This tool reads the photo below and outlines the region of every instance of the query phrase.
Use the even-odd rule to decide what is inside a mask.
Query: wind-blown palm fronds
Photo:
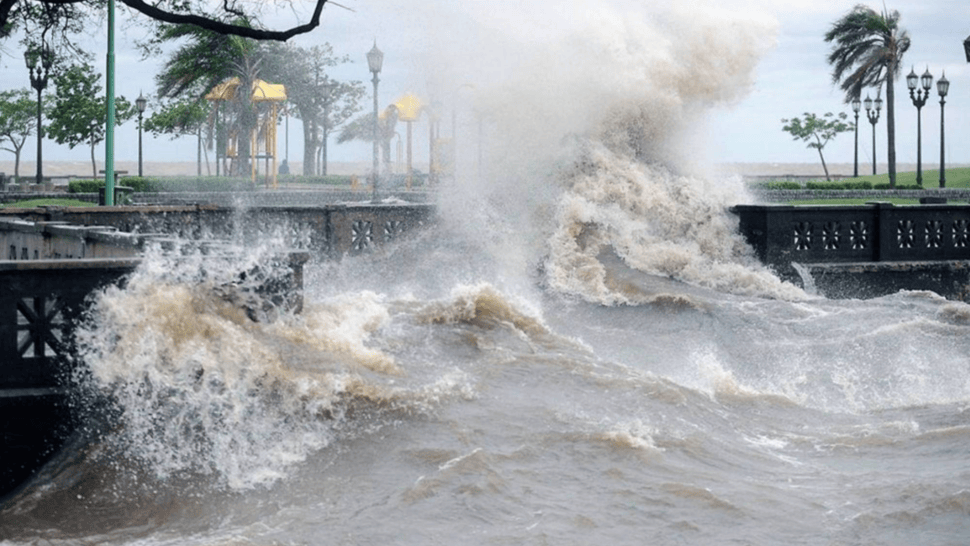
[[[835,22],[832,27],[825,35],[825,41],[836,43],[828,57],[828,62],[833,68],[832,78],[834,83],[840,83],[847,103],[860,96],[862,88],[870,86],[880,87],[884,82],[886,86],[886,115],[888,142],[888,162],[890,185],[895,187],[896,169],[894,106],[894,82],[898,78],[903,55],[910,48],[910,40],[906,31],[899,28],[900,13],[894,10],[880,13],[864,5],[857,5],[847,14]]]

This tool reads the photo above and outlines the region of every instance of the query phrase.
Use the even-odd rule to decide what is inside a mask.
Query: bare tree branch
[[[283,31],[276,31],[252,28],[223,22],[207,17],[191,14],[182,14],[166,11],[142,0],[120,0],[127,6],[148,16],[153,19],[174,24],[190,24],[219,33],[235,35],[260,40],[266,40],[285,41],[294,36],[309,32],[318,26],[321,13],[324,6],[328,0],[316,0],[316,6],[309,22]],[[2,7],[2,2],[7,0],[0,0],[0,7]]]
[[[308,22],[282,31],[252,28],[224,22],[212,17],[187,13],[179,13],[160,8],[156,3],[151,3],[145,0],[119,0],[128,7],[158,21],[174,24],[190,24],[222,34],[233,35],[259,40],[285,41],[297,35],[307,33],[318,27],[322,10],[328,0],[314,0],[316,4],[312,16]],[[21,4],[28,0],[0,0],[0,29],[9,24],[13,15],[17,13]],[[38,0],[44,4],[66,4],[85,3],[89,0]],[[223,1],[227,11],[238,15],[237,10],[230,7],[229,1]]]

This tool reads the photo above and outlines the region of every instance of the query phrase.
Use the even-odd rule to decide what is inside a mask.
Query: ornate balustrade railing
[[[791,263],[890,262],[970,260],[970,205],[945,204],[900,206],[884,203],[871,203],[859,206],[737,205],[732,210],[740,218],[740,230],[763,263],[786,269]]]

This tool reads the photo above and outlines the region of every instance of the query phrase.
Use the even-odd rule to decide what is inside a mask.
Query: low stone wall
[[[865,299],[893,294],[902,290],[921,291],[932,291],[950,300],[970,301],[970,260],[954,261],[932,261],[851,263],[839,264],[802,264],[799,281],[807,291],[832,299]]]
[[[234,238],[238,240],[255,241],[269,234],[283,237],[287,247],[307,250],[321,257],[334,258],[372,251],[384,243],[401,236],[408,231],[434,223],[436,207],[426,204],[391,204],[348,203],[344,204],[316,205],[257,206],[249,207],[209,205],[172,206],[59,207],[53,206],[26,209],[0,209],[0,217],[47,224],[65,222],[73,226],[102,226],[129,233],[162,235],[196,240],[205,239]],[[7,257],[6,246],[0,247],[1,257]],[[22,253],[18,250],[16,259],[20,259]],[[31,249],[27,257],[34,257]]]

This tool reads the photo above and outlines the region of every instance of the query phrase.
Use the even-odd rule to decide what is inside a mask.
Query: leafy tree
[[[101,75],[95,72],[90,64],[73,65],[54,77],[56,92],[53,105],[49,113],[50,121],[46,129],[47,135],[60,144],[66,144],[72,149],[79,144],[86,142],[90,144],[93,177],[97,178],[97,163],[95,159],[95,146],[105,139],[106,129],[107,105],[103,90],[99,82]],[[134,116],[136,112],[135,107],[123,97],[118,97],[115,102],[116,110],[116,125],[120,125]]]
[[[257,16],[266,10],[265,3],[260,0],[226,0],[214,3],[206,0],[119,0],[122,4],[146,16],[153,22],[181,25],[191,25],[217,33],[240,36],[257,40],[285,41],[297,35],[309,32],[319,26],[321,13],[328,0],[313,0],[313,10],[307,21],[281,30],[274,30],[260,25],[240,24],[239,20],[258,21]],[[20,23],[28,19],[32,9],[61,9],[60,23],[65,24],[79,13],[98,13],[107,8],[104,0],[0,0],[0,36],[5,37]],[[282,2],[292,10],[294,1]],[[67,15],[68,11],[75,15]]]
[[[833,70],[833,82],[841,82],[841,88],[845,93],[845,103],[859,96],[863,87],[872,86],[880,87],[884,82],[886,89],[886,117],[888,141],[888,173],[891,187],[895,187],[896,177],[895,127],[894,118],[894,82],[898,77],[903,56],[910,46],[910,40],[907,32],[899,27],[899,11],[885,11],[880,13],[864,5],[857,5],[851,11],[835,22],[825,36],[825,41],[836,43],[827,59]]]
[[[307,49],[283,44],[266,44],[261,53],[264,76],[286,86],[288,101],[296,107],[297,117],[303,121],[304,143],[303,175],[316,175],[316,156],[320,153],[320,174],[326,175],[327,159],[327,144],[330,133],[341,126],[362,109],[360,102],[367,89],[361,81],[339,82],[330,78],[327,74],[328,69],[351,61],[349,56],[338,57],[334,55],[332,47],[328,44]]]
[[[360,99],[366,94],[362,82],[336,82],[327,76],[326,69],[349,61],[349,57],[336,57],[328,44],[307,49],[284,44],[260,44],[254,41],[215,33],[183,25],[166,29],[149,43],[142,45],[148,55],[164,42],[183,41],[181,47],[173,53],[156,79],[159,95],[199,100],[217,85],[231,77],[240,78],[241,82],[252,82],[257,78],[285,85],[289,101],[296,106],[298,117],[304,121],[304,174],[315,174],[316,150],[323,149],[323,165],[325,170],[325,147],[328,134],[360,110]],[[218,105],[219,125],[236,134],[248,134],[256,121],[256,109],[245,93],[237,93],[236,100]],[[249,140],[240,138],[237,158],[249,157]],[[243,174],[248,167],[241,161],[236,161],[237,173]],[[221,149],[225,138],[221,130],[217,140]],[[251,84],[241,83],[239,89],[247,89]]]
[[[32,135],[36,129],[37,121],[37,101],[31,98],[31,92],[26,89],[0,91],[0,145],[7,144],[0,149],[15,154],[14,176],[19,180],[19,167],[21,152],[25,144],[27,137]]]
[[[782,119],[783,130],[791,134],[794,140],[800,140],[808,142],[807,147],[817,149],[827,180],[831,180],[829,174],[822,150],[829,141],[840,133],[855,130],[854,123],[845,121],[848,116],[843,112],[839,113],[837,117],[831,112],[826,113],[822,117],[818,117],[813,113],[804,112],[804,120],[797,117],[790,119]]]
[[[170,135],[172,139],[191,134],[197,137],[197,165],[198,174],[201,175],[202,155],[202,133],[207,124],[212,109],[206,101],[198,100],[169,101],[153,113],[148,119],[144,120],[143,129],[157,136],[165,134]]]

